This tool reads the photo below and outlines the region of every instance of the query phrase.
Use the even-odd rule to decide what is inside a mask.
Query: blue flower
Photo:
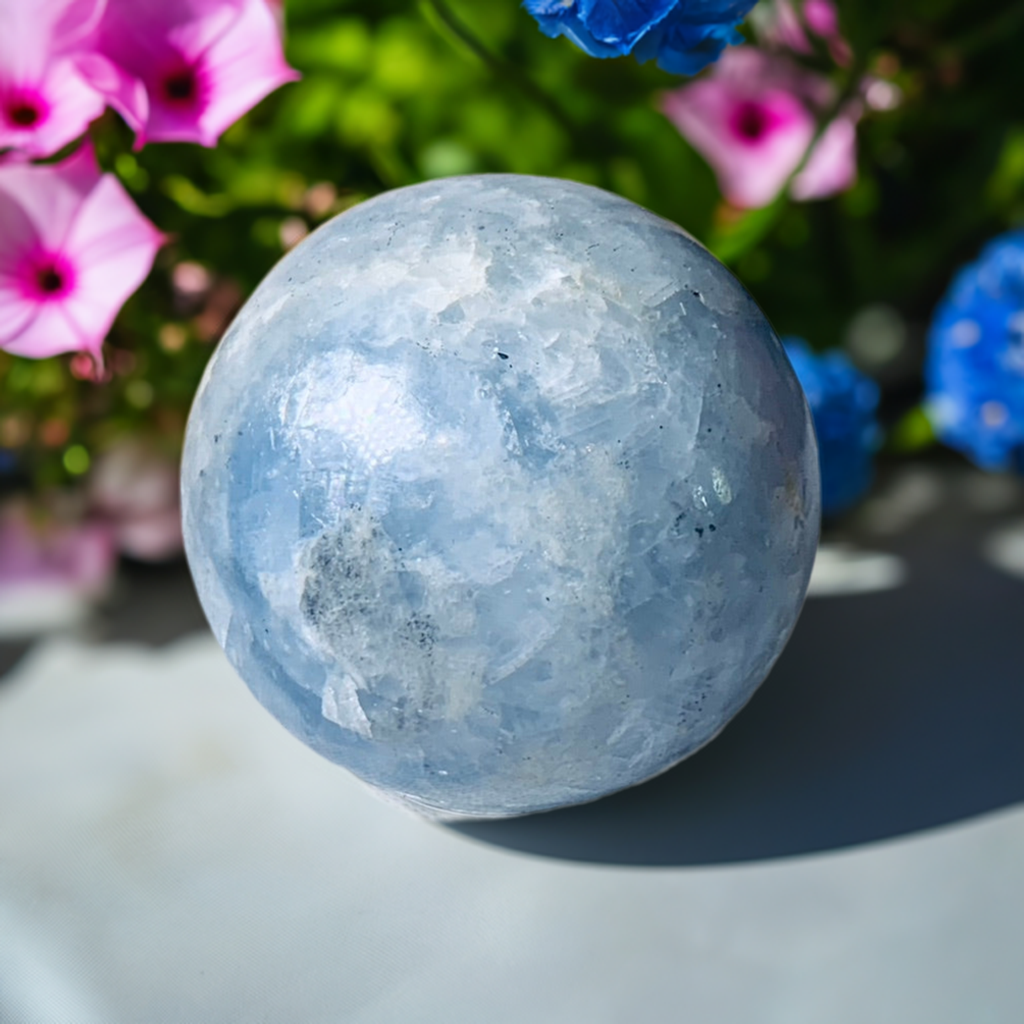
[[[880,430],[875,416],[880,394],[877,385],[854,367],[843,353],[834,350],[817,356],[801,338],[784,339],[785,348],[808,401],[813,417],[818,442],[822,485],[822,510],[825,515],[835,514],[852,506],[868,489],[873,475],[873,456],[878,444]]]
[[[692,75],[716,60],[726,46],[743,41],[736,27],[753,7],[757,0],[524,0],[524,6],[537,20],[542,31],[553,38],[563,34],[593,57],[614,57],[632,53],[641,63],[655,58],[661,68],[670,72]]]
[[[929,412],[941,440],[959,450],[981,466],[989,469],[1024,468],[1024,231],[1014,231],[994,240],[984,249],[979,259],[961,270],[936,309],[929,334],[926,373]]]

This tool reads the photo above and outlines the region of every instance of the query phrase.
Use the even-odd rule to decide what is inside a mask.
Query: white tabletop
[[[380,801],[344,772],[300,745],[258,706],[210,639],[199,635],[158,651],[126,645],[89,646],[57,638],[35,648],[0,688],[0,1021],[16,1024],[256,1024],[432,1024],[609,1024],[664,1021],[691,1024],[1018,1024],[1024,1014],[1024,809],[1009,809],[926,832],[835,852],[708,867],[643,867],[585,864],[508,851],[420,820]]]

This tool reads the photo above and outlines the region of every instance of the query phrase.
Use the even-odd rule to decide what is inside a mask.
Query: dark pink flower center
[[[3,116],[9,126],[18,129],[30,129],[37,126],[46,119],[49,113],[49,108],[43,97],[32,92],[24,92],[20,90],[6,96],[2,102]]]
[[[46,294],[55,294],[61,292],[65,286],[65,281],[64,276],[56,266],[48,266],[40,269],[37,273],[37,281],[40,291]]]
[[[40,118],[40,113],[35,107],[22,103],[13,106],[9,109],[8,114],[10,120],[13,124],[24,127],[29,127],[35,124]]]
[[[748,142],[757,142],[774,126],[776,119],[768,108],[761,104],[754,101],[746,101],[739,104],[734,111],[730,119],[730,126],[735,135]]]
[[[39,253],[28,261],[23,280],[25,294],[36,301],[47,302],[61,299],[70,294],[74,287],[76,279],[75,269],[69,261],[60,254]]]
[[[194,69],[189,67],[182,67],[174,70],[164,76],[161,83],[164,98],[169,104],[182,106],[194,104],[198,98],[199,92],[199,82]]]

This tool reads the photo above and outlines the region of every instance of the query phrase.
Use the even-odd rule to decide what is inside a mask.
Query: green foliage
[[[843,32],[853,45],[857,63],[845,70],[818,59],[840,90],[854,91],[863,71],[874,71],[898,87],[903,100],[894,111],[868,112],[860,125],[860,178],[854,189],[834,199],[799,205],[783,197],[763,210],[740,213],[723,206],[711,171],[656,108],[659,91],[679,86],[680,80],[629,59],[602,61],[589,58],[565,41],[545,38],[515,0],[288,0],[287,55],[303,79],[278,91],[228,132],[216,150],[189,145],[153,145],[133,154],[127,129],[110,113],[93,126],[100,160],[121,179],[144,211],[170,238],[151,277],[119,316],[106,351],[109,380],[93,384],[71,356],[34,362],[0,354],[0,445],[20,451],[26,478],[38,488],[67,483],[83,474],[99,450],[124,433],[149,434],[175,449],[204,364],[231,314],[288,246],[334,213],[385,189],[451,173],[512,172],[568,177],[618,192],[681,224],[736,269],[782,333],[802,335],[821,347],[838,344],[856,311],[879,302],[895,307],[919,339],[936,298],[959,263],[972,256],[987,237],[1024,220],[1024,68],[1016,39],[1024,23],[1024,7],[992,0],[839,1]],[[901,422],[893,448],[914,451],[930,439],[917,408],[919,363],[889,380],[893,419]],[[181,265],[209,277],[203,288],[182,287]]]
[[[905,413],[893,427],[889,435],[888,446],[893,453],[904,455],[918,452],[934,443],[935,435],[933,426],[924,408],[920,406],[914,406]]]

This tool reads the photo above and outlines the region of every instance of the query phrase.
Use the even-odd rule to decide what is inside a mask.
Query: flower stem
[[[514,82],[521,92],[543,108],[571,137],[577,135],[577,127],[562,108],[542,89],[517,66],[489,50],[454,12],[445,0],[422,0],[423,5],[431,11],[446,29],[462,43],[486,66],[503,79]]]
[[[790,175],[780,195],[787,195],[793,182],[805,168],[827,130],[847,105],[856,100],[860,92],[862,81],[867,71],[867,65],[862,56],[858,55],[849,71],[846,87],[840,91],[829,108],[819,116],[815,132],[798,165]]]

